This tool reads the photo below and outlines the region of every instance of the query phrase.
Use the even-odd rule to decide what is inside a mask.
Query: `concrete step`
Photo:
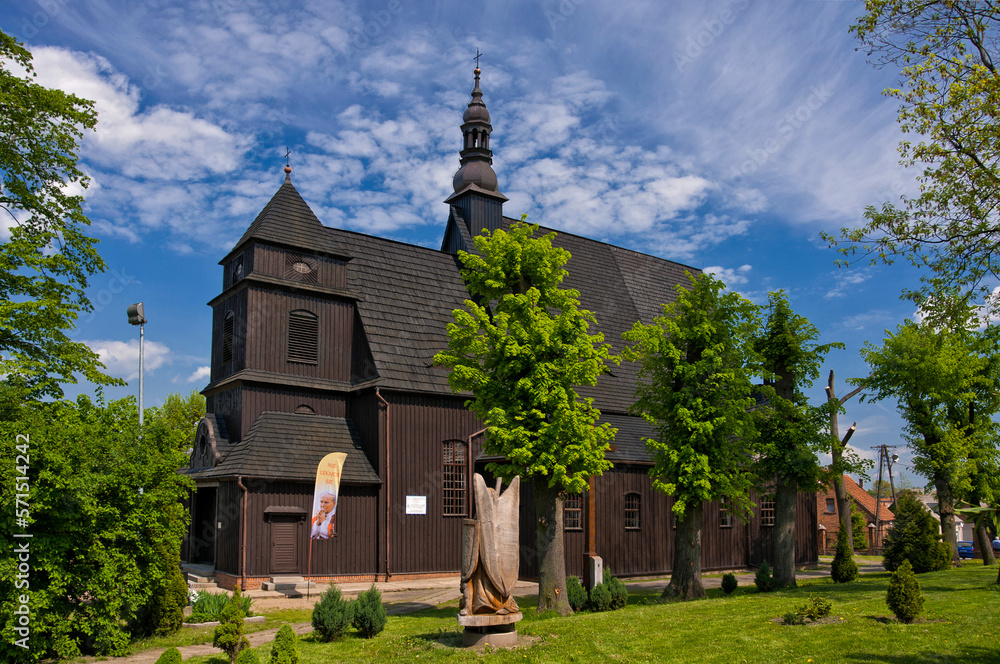
[[[214,582],[195,583],[189,582],[188,585],[189,590],[194,591],[206,591],[216,592],[224,590]]]

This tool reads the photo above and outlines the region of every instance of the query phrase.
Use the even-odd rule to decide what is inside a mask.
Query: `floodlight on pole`
[[[140,330],[139,349],[139,395],[138,400],[139,422],[140,428],[143,424],[143,355],[144,325],[147,321],[144,316],[144,310],[143,303],[139,302],[128,306],[127,311],[129,325],[138,325]]]

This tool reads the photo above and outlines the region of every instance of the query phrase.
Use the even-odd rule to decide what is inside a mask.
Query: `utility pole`
[[[896,495],[892,473],[892,464],[898,460],[898,455],[894,453],[890,456],[889,449],[895,450],[898,446],[890,446],[883,444],[876,447],[879,449],[879,462],[878,479],[876,483],[875,540],[872,544],[876,549],[882,546],[882,525],[880,517],[881,499],[877,494],[881,492],[882,486],[882,472],[884,467],[887,472],[891,490],[892,502],[896,503]]]
[[[144,332],[144,325],[147,321],[144,316],[144,310],[143,303],[139,302],[128,306],[127,311],[129,325],[138,325],[140,330],[139,351],[139,384],[138,407],[138,417],[140,429],[143,424],[143,350]]]

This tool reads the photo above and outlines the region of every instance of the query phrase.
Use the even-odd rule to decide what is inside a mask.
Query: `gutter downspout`
[[[384,449],[385,467],[385,482],[386,498],[385,521],[386,545],[385,572],[386,582],[390,577],[390,546],[391,504],[390,463],[389,426],[390,422],[389,413],[389,404],[380,394],[379,386],[376,386],[375,394],[385,409],[385,445]]]
[[[246,556],[246,507],[248,489],[242,482],[242,476],[237,476],[237,483],[242,492],[241,523],[241,555],[240,568],[241,590],[246,592],[245,558]]]

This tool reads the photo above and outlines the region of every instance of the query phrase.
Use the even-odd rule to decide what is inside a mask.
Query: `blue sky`
[[[91,179],[86,208],[109,271],[94,278],[89,293],[96,311],[82,318],[72,336],[100,351],[111,373],[130,380],[130,387],[108,391],[112,397],[136,392],[137,330],[126,324],[125,306],[143,300],[146,308],[146,405],[157,405],[169,392],[189,392],[207,385],[210,338],[209,300],[221,290],[221,259],[282,182],[285,147],[290,147],[293,182],[324,224],[439,247],[461,141],[460,116],[469,98],[476,48],[482,50],[482,90],[492,116],[494,161],[508,217],[527,212],[529,220],[718,272],[731,288],[760,303],[771,289],[785,289],[794,308],[847,350],[832,352],[812,394],[820,401],[828,369],[837,371],[839,392],[848,391],[846,379],[866,374],[858,350],[914,313],[897,295],[919,277],[907,266],[840,268],[818,233],[861,223],[863,209],[914,191],[914,173],[898,166],[896,105],[880,92],[896,82],[896,72],[871,68],[847,30],[862,4],[848,1],[599,2],[594,0],[480,2],[395,0],[267,3],[221,0],[200,2],[47,0],[0,4],[0,27],[32,48],[39,82],[95,99],[100,116],[97,131],[86,136],[80,158]],[[867,457],[873,444],[903,444],[894,404],[860,404],[854,399],[841,427],[859,421],[854,441]]]

